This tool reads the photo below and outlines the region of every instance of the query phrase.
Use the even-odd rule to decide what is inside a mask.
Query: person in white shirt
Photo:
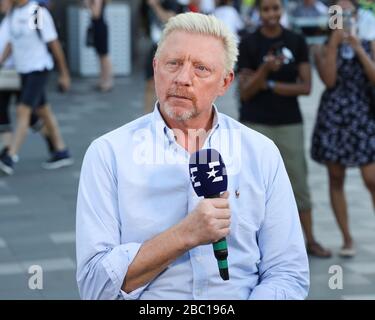
[[[54,61],[48,49],[50,49],[56,59],[61,75],[59,79],[59,83],[62,90],[67,90],[70,85],[70,78],[65,59],[57,34],[53,20],[47,9],[38,6],[37,2],[26,0],[13,0],[14,6],[7,20],[7,26],[10,36],[10,41],[0,59],[2,65],[12,51],[16,68],[22,79],[22,86],[20,100],[17,112],[17,127],[8,152],[0,157],[0,171],[5,174],[10,175],[14,173],[14,163],[12,159],[18,152],[27,134],[31,114],[35,110],[44,123],[50,135],[55,151],[51,158],[42,165],[46,169],[54,169],[73,164],[72,160],[59,131],[59,127],[46,98],[46,90],[48,74],[54,67]]]
[[[4,16],[2,22],[1,20],[0,35],[0,52],[4,51],[6,46],[9,41],[9,30],[7,27],[8,25],[6,21],[7,17],[5,16],[8,14],[12,7],[12,0],[2,0],[0,3],[0,13]],[[6,69],[10,69],[14,68],[14,62],[12,57],[10,56],[4,62],[2,66],[2,67]]]
[[[224,95],[234,80],[234,68],[238,53],[235,37],[218,18],[197,13],[186,13],[170,18],[163,32],[153,63],[155,74],[155,86],[158,99],[153,113],[144,116],[95,140],[88,149],[83,162],[78,192],[76,225],[77,281],[80,294],[83,299],[302,299],[307,297],[309,285],[309,272],[308,261],[294,195],[280,153],[272,141],[218,111],[213,103],[218,96]],[[212,147],[220,153],[227,167],[228,191],[215,199],[202,199],[197,196],[191,184],[195,177],[189,174],[189,161],[191,153]],[[211,244],[227,236],[230,281],[222,281]]]
[[[1,140],[3,144],[4,148],[9,146],[11,139],[11,126],[10,117],[8,109],[9,109],[10,100],[14,94],[15,95],[17,93],[9,90],[0,90],[0,132]],[[0,0],[0,11],[4,16],[1,22],[0,27],[0,54],[4,51],[6,46],[9,41],[9,31],[7,27],[6,15],[10,10],[12,5],[11,0]],[[14,63],[12,57],[10,57],[2,64],[2,69],[6,69],[9,70],[14,69]]]
[[[8,152],[12,137],[11,119],[9,110],[10,108],[12,98],[16,98],[17,103],[20,97],[20,89],[14,90],[0,90],[0,136],[3,148],[0,155],[2,155]],[[0,0],[0,11],[4,16],[0,26],[0,54],[5,50],[5,46],[9,43],[9,38],[10,36],[7,21],[8,17],[7,16],[11,10],[12,6],[12,0]],[[52,142],[49,137],[47,130],[35,112],[33,112],[30,119],[30,128],[35,132],[40,132],[45,140],[48,149],[51,154],[54,152]],[[6,70],[15,70],[14,59],[10,55],[1,67]],[[16,162],[20,159],[16,156],[12,159]]]
[[[236,35],[237,39],[238,43],[239,41],[239,32],[244,29],[245,26],[240,15],[237,10],[233,7],[232,2],[234,1],[230,0],[219,0],[221,1],[217,1],[217,6],[212,14],[224,23],[232,33]]]

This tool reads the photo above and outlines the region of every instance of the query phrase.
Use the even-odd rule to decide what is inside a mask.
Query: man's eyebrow
[[[200,59],[193,59],[192,62],[194,64],[198,64],[209,65],[209,63],[204,61]]]
[[[192,58],[191,61],[192,64],[195,65],[199,64],[203,65],[212,70],[214,70],[214,64],[211,62],[201,60],[203,59],[197,58]],[[180,56],[178,53],[176,54],[169,55],[165,57],[165,61],[172,61],[181,62],[185,61],[185,58]]]
[[[173,56],[170,56],[166,57],[167,62],[169,60],[181,61],[184,59],[177,57]]]

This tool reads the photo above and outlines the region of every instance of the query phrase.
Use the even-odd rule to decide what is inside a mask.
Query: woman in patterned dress
[[[350,33],[345,30],[336,29],[332,31],[328,41],[315,55],[317,69],[322,80],[327,87],[322,96],[312,140],[311,156],[314,160],[327,166],[329,177],[330,200],[338,224],[343,236],[343,246],[340,252],[341,256],[354,256],[355,252],[353,242],[348,223],[347,206],[344,191],[345,172],[347,167],[359,167],[365,184],[371,194],[374,207],[375,209],[375,110],[371,106],[369,90],[370,85],[375,83],[375,42],[359,40],[354,33]],[[345,12],[352,11],[355,17],[358,6],[356,1],[340,0],[335,3],[342,7]]]

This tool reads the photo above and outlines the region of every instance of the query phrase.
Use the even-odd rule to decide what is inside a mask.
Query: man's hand
[[[180,229],[182,232],[182,237],[186,240],[190,247],[194,247],[205,244],[213,243],[228,235],[230,231],[230,220],[231,214],[228,201],[229,193],[225,192],[220,198],[210,199],[205,199],[201,200],[193,212],[186,217],[180,224]]]
[[[59,87],[62,92],[65,92],[69,90],[71,85],[71,80],[69,75],[67,74],[65,74],[60,76],[58,81]]]
[[[271,54],[268,54],[264,59],[264,65],[268,73],[269,72],[277,72],[281,67],[283,63],[283,58],[281,57],[277,57]]]

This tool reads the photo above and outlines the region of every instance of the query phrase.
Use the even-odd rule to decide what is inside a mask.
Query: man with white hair
[[[82,299],[305,299],[309,286],[308,262],[293,192],[279,151],[270,140],[219,112],[213,103],[217,97],[225,94],[234,79],[234,67],[238,53],[234,35],[215,17],[194,13],[186,13],[170,18],[164,30],[154,59],[155,83],[158,100],[153,112],[99,138],[92,143],[84,157],[78,194],[76,227],[77,241],[77,282]],[[188,166],[190,154],[208,147],[218,150],[227,166],[228,190],[217,199],[199,199],[193,190]],[[220,278],[211,243],[227,237],[230,280],[225,282]]]

